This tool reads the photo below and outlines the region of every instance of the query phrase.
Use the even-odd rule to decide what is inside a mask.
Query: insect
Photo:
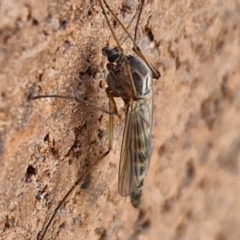
[[[137,45],[136,40],[137,32],[135,27],[134,39],[130,34],[110,8],[105,0],[98,0],[108,25],[115,40],[117,46],[113,48],[105,47],[102,50],[103,55],[107,57],[109,63],[107,65],[108,73],[106,81],[108,86],[106,92],[109,99],[109,110],[106,110],[82,99],[77,97],[53,95],[41,95],[33,97],[32,99],[48,97],[53,97],[71,99],[93,106],[98,109],[109,114],[109,146],[108,151],[101,156],[97,161],[99,162],[108,155],[112,147],[113,135],[113,120],[114,114],[117,114],[117,108],[114,98],[119,97],[124,101],[125,122],[120,159],[118,189],[120,195],[124,197],[130,196],[133,207],[138,208],[140,205],[144,178],[149,167],[151,151],[151,135],[153,111],[153,103],[152,78],[159,79],[160,73],[146,59]],[[137,54],[138,58],[132,55],[125,55],[118,39],[111,25],[106,13],[106,9],[109,11],[133,43],[133,51]],[[75,184],[67,193],[57,207],[38,239],[42,240],[46,232],[58,210],[73,190],[84,178],[88,174],[92,171],[93,167],[90,167],[75,183]],[[138,24],[145,0],[141,0],[136,27]]]

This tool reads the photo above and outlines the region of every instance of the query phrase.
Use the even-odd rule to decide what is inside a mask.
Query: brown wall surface
[[[124,121],[123,105],[121,100],[117,100],[119,115],[115,120],[113,150],[93,171],[82,186],[78,185],[60,209],[47,231],[45,239],[136,240],[238,240],[240,235],[240,52],[240,2],[236,0],[223,1],[209,0],[188,1],[184,0],[148,0],[145,4],[139,27],[138,43],[148,60],[161,71],[162,77],[153,83],[154,99],[154,113],[152,138],[153,148],[150,168],[144,182],[142,205],[139,210],[133,209],[128,198],[118,195],[117,178]],[[29,102],[29,95],[50,94],[79,96],[105,108],[109,107],[105,90],[107,86],[105,81],[107,60],[102,56],[101,49],[108,44],[114,47],[115,43],[97,0],[62,0],[43,1],[29,0],[9,0],[0,2],[0,206],[0,238],[6,240],[17,240],[35,239],[58,204],[77,179],[82,174],[108,149],[108,115],[91,107],[67,100],[47,98]],[[139,4],[138,0],[118,1],[109,1],[110,6],[125,26],[131,21]],[[108,13],[118,37],[124,39],[123,31]],[[126,54],[131,54],[131,42],[127,39],[122,46]],[[133,22],[128,29],[132,35],[135,26]]]

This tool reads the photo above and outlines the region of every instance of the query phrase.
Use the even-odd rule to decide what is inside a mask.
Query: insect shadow
[[[152,78],[159,79],[160,75],[159,71],[150,64],[142,53],[136,42],[138,25],[145,1],[141,0],[138,10],[134,38],[129,33],[122,23],[111,9],[105,0],[99,0],[100,5],[108,26],[113,36],[117,46],[113,48],[105,47],[102,50],[103,55],[107,57],[108,61],[107,67],[108,73],[106,81],[108,86],[106,92],[109,99],[109,109],[107,110],[81,98],[73,96],[47,95],[40,95],[31,97],[32,100],[43,98],[58,98],[69,99],[95,108],[105,113],[109,114],[108,137],[109,141],[108,150],[99,157],[95,163],[86,170],[77,180],[65,195],[60,202],[38,236],[38,240],[43,240],[47,231],[58,211],[75,188],[78,185],[83,181],[86,176],[90,174],[97,165],[108,155],[112,148],[113,142],[114,116],[118,113],[116,104],[114,98],[119,97],[124,101],[125,125],[123,136],[120,158],[118,181],[118,190],[120,195],[124,197],[130,196],[132,206],[136,208],[140,208],[143,183],[146,174],[150,163],[151,147],[151,135],[153,112],[153,101]],[[106,10],[108,10],[133,43],[133,50],[138,57],[131,55],[125,55],[120,43],[107,16]]]

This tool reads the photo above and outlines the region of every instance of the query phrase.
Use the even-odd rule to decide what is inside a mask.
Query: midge
[[[112,147],[113,137],[113,118],[117,113],[117,109],[114,97],[120,97],[124,101],[125,121],[125,126],[122,143],[119,168],[118,187],[119,194],[124,197],[130,196],[133,207],[138,208],[141,202],[141,197],[144,178],[149,167],[151,151],[151,135],[153,111],[153,103],[152,78],[159,79],[160,73],[146,59],[139,48],[136,43],[137,27],[145,0],[141,0],[134,37],[131,36],[121,22],[109,7],[105,0],[99,0],[100,5],[108,25],[115,40],[117,46],[113,48],[105,47],[101,51],[108,59],[109,63],[107,64],[108,74],[106,81],[108,86],[106,92],[109,99],[109,110],[106,110],[78,97],[53,95],[40,95],[31,98],[34,99],[53,97],[71,99],[92,106],[104,112],[109,114],[109,144],[108,151],[101,156],[84,174],[79,177],[75,184],[66,194],[55,210],[38,239],[43,239],[52,221],[58,210],[73,190],[84,178],[89,173],[90,173],[97,164],[99,162],[108,155]],[[106,13],[103,3],[108,10],[123,29],[133,43],[133,51],[137,54],[138,58],[131,55],[125,55],[117,37],[114,32]]]

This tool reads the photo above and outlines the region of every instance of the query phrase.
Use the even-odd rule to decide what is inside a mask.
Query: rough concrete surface
[[[223,1],[217,0],[179,1],[167,0],[148,0],[145,4],[139,27],[138,42],[148,60],[161,71],[162,77],[153,83],[154,91],[153,149],[150,168],[144,183],[142,205],[139,210],[133,209],[128,198],[121,197],[117,191],[119,155],[124,124],[123,103],[118,99],[119,114],[114,129],[113,150],[73,192],[61,207],[47,231],[45,239],[152,240],[238,240],[240,235],[240,52],[240,2],[236,0]],[[115,44],[98,2],[94,0],[48,0],[1,0],[0,5],[0,210],[0,238],[6,240],[36,239],[58,204],[80,175],[108,149],[108,115],[91,107],[67,100],[49,98],[30,101],[29,96],[41,94],[53,94],[79,96],[105,108],[109,107],[106,92],[106,61],[101,52],[102,47]],[[139,4],[138,0],[108,1],[112,9],[126,27],[132,19]],[[108,14],[118,36],[122,41],[125,36],[118,23]],[[131,53],[131,41],[126,40],[123,45],[126,55]],[[133,35],[135,24],[134,20],[128,29]]]

